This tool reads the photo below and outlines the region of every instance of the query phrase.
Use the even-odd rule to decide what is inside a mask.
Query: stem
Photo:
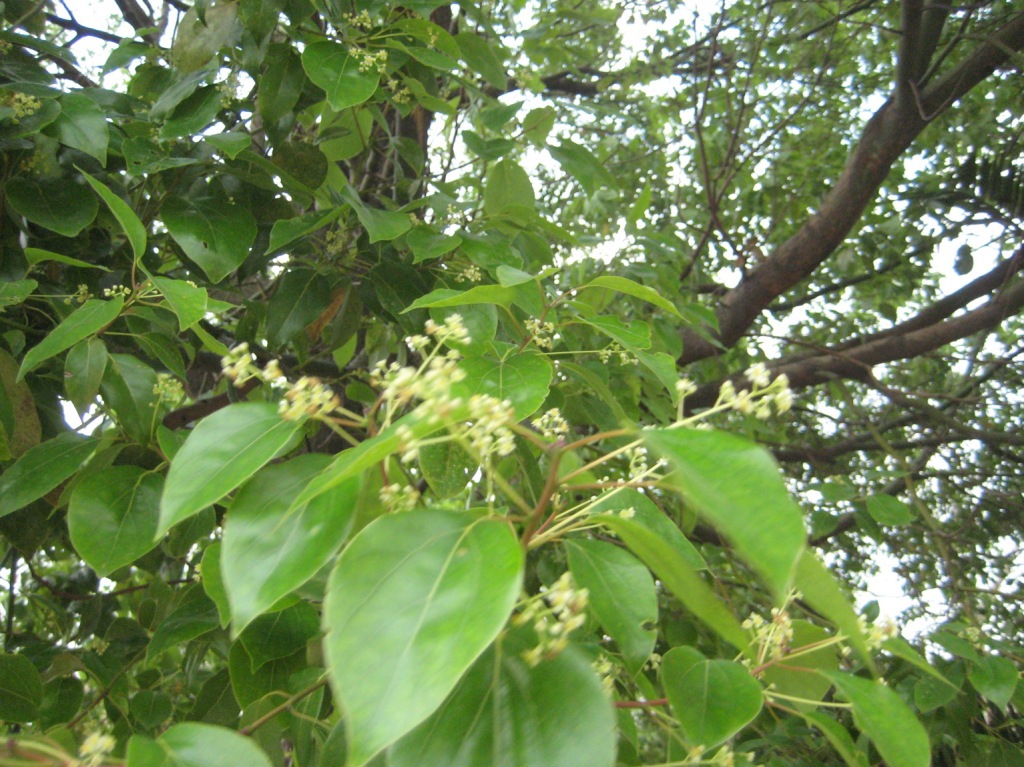
[[[248,725],[239,729],[239,733],[247,736],[285,711],[298,701],[326,685],[328,680],[326,672],[315,682],[299,692],[286,699],[283,703],[269,711]]]
[[[613,706],[617,708],[625,708],[629,709],[644,708],[668,705],[669,702],[667,698],[660,698],[647,701],[614,701]]]

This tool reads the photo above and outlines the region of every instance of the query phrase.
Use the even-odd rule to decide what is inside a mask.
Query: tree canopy
[[[0,765],[611,767],[615,765],[1024,765],[1021,604],[1024,448],[1024,128],[1020,119],[1024,17],[1019,3],[861,0],[674,2],[287,0],[134,0],[81,4],[7,0],[0,25],[0,574],[4,582]],[[882,566],[913,603],[900,619],[924,628],[907,634],[854,596]]]

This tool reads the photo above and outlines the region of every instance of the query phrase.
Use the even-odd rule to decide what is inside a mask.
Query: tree
[[[115,2],[121,25],[111,33],[76,9],[22,0],[5,3],[0,38],[0,308],[0,537],[5,590],[0,716],[10,731],[0,764],[177,765],[637,765],[644,764],[887,765],[1021,764],[1021,435],[1024,179],[1019,93],[1024,14],[1014,2],[725,1],[716,7],[669,3],[337,3],[324,0]],[[914,646],[851,594],[880,561],[887,554],[915,603],[907,619],[936,613]]]

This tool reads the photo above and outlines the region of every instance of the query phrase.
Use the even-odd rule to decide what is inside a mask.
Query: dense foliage
[[[1024,159],[1020,96],[1024,14],[1013,1],[836,0],[703,3],[499,0],[448,6],[420,0],[218,0],[73,4],[7,0],[0,25],[0,569],[4,645],[0,660],[0,765],[611,767],[615,765],[1022,765],[1021,595]],[[905,588],[924,633],[907,635],[852,595],[882,563]]]

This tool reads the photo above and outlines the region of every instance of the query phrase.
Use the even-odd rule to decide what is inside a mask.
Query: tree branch
[[[826,196],[819,210],[791,237],[779,246],[774,253],[750,271],[739,284],[725,295],[717,312],[719,331],[711,341],[689,329],[682,331],[683,351],[678,363],[684,365],[719,354],[736,343],[774,299],[813,273],[845,239],[873,200],[892,167],[934,117],[1009,60],[1013,52],[1024,49],[1024,14],[1018,14],[976,48],[956,69],[911,100],[891,96],[868,122],[836,185]]]

